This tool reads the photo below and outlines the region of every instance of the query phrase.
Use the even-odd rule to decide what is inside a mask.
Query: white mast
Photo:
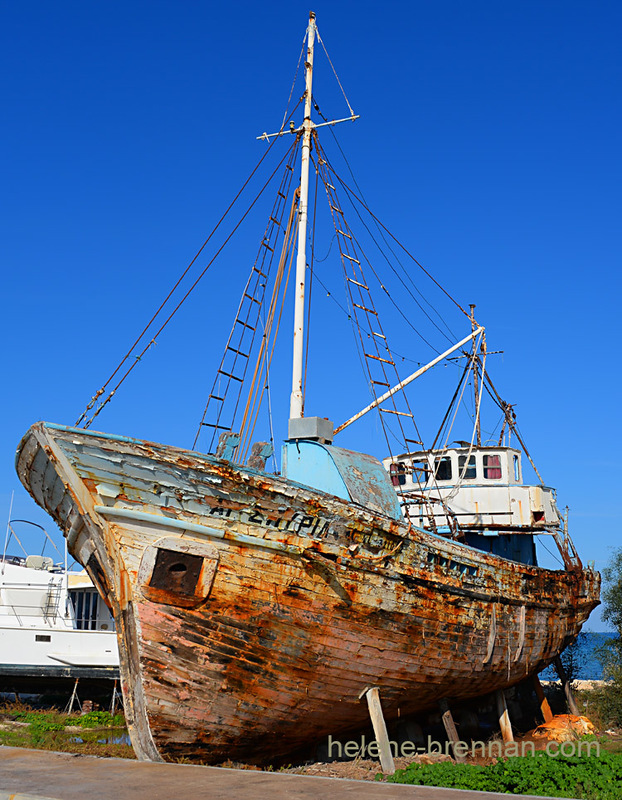
[[[308,205],[309,163],[310,158],[312,123],[311,119],[312,99],[312,83],[314,44],[316,31],[315,13],[311,11],[307,35],[306,84],[302,144],[297,257],[296,266],[293,356],[292,389],[290,401],[290,419],[301,418],[303,413],[302,372],[303,363],[305,294],[306,248]]]

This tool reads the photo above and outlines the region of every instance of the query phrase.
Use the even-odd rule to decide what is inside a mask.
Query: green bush
[[[618,686],[610,684],[605,686],[593,689],[583,694],[585,713],[598,729],[604,730],[612,727],[617,728],[622,728],[622,692]]]
[[[413,764],[404,770],[397,770],[395,774],[387,778],[389,782],[516,794],[529,794],[548,797],[564,798],[579,798],[583,800],[618,800],[622,795],[622,755],[603,752],[598,756],[562,756],[552,757],[543,753],[530,756],[503,759],[494,764],[483,766],[445,762],[427,765]]]
[[[51,731],[63,731],[65,726],[61,723],[40,719],[30,722],[28,730],[32,745],[39,745],[45,738],[47,733]]]
[[[114,716],[107,711],[91,711],[79,717],[74,724],[87,728],[108,727],[125,727],[125,721],[122,714],[115,714]]]
[[[603,604],[602,618],[614,628],[617,635],[605,641],[597,650],[597,655],[603,666],[603,676],[609,682],[607,686],[594,692],[593,703],[603,725],[622,727],[622,549],[615,550],[608,565],[602,572],[603,582],[602,596]]]
[[[60,724],[62,729],[64,721],[63,715],[56,711],[46,712],[27,710],[13,712],[11,716],[14,720],[22,722],[41,724],[45,723],[54,724]],[[49,728],[51,730],[57,728]]]

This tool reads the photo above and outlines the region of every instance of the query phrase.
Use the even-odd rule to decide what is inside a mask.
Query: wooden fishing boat
[[[17,470],[22,482],[65,532],[69,548],[111,606],[117,626],[123,694],[132,743],[139,758],[155,760],[184,757],[214,764],[229,759],[269,762],[330,734],[334,738],[365,723],[368,711],[359,698],[368,687],[378,687],[387,719],[433,707],[439,700],[476,697],[517,683],[548,665],[577,634],[599,599],[599,575],[582,565],[561,525],[551,489],[525,486],[511,447],[486,448],[477,437],[453,450],[406,451],[382,464],[376,458],[333,445],[333,436],[361,414],[335,430],[328,420],[303,415],[303,365],[308,171],[312,141],[323,164],[311,115],[315,18],[311,15],[307,37],[304,123],[292,131],[302,147],[302,173],[284,229],[280,276],[297,229],[294,361],[289,427],[279,475],[266,471],[271,444],[256,442],[245,464],[239,427],[223,422],[221,391],[213,390],[209,399],[219,412],[211,426],[219,441],[212,455],[89,430],[88,424],[72,427],[37,422],[17,449]],[[358,294],[351,308],[373,312],[359,258],[348,248],[351,239],[329,181],[327,191],[339,220],[340,252],[353,272],[346,279]],[[533,557],[533,535],[553,533],[566,563],[562,571],[540,568]],[[471,332],[433,363],[473,343],[473,368],[484,374],[483,330],[471,317]],[[384,348],[373,363],[395,366],[375,313],[372,341]],[[377,397],[363,413],[392,400],[426,367]],[[234,332],[254,329],[248,317],[239,316],[226,348],[240,356],[247,352],[234,340]],[[251,309],[264,302],[246,285],[241,306]],[[523,537],[516,551],[481,544],[506,541],[503,537]],[[218,379],[230,385],[235,373],[222,360]],[[273,289],[266,328],[274,317],[280,289]],[[251,277],[265,291],[264,270],[254,265]],[[271,349],[263,335],[259,365]],[[397,418],[413,415],[395,409]],[[371,380],[372,387],[391,383]]]

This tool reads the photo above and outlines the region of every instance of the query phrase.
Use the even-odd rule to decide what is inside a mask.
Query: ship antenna
[[[303,369],[304,329],[306,254],[306,244],[308,205],[309,164],[313,124],[311,120],[312,98],[313,60],[316,30],[315,13],[310,11],[309,25],[307,31],[307,56],[305,64],[305,104],[302,128],[301,170],[300,187],[297,258],[296,263],[293,349],[292,388],[290,403],[290,419],[303,417],[302,373]]]

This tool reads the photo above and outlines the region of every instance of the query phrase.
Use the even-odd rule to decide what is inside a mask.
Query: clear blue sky
[[[611,548],[620,545],[619,368],[621,168],[620,41],[622,6],[614,2],[315,2],[319,31],[359,120],[336,133],[372,209],[462,304],[477,303],[477,319],[486,326],[489,349],[505,351],[491,358],[492,373],[504,398],[516,404],[520,426],[546,482],[557,487],[561,506],[570,505],[571,531],[582,557],[603,567]],[[203,240],[265,148],[254,136],[279,128],[301,46],[309,8],[308,3],[102,2],[3,2],[0,50],[3,77],[2,308],[2,433],[0,441],[0,506],[6,515],[15,489],[13,516],[48,523],[14,477],[14,450],[22,434],[39,418],[71,425]],[[243,233],[249,249],[234,250],[192,301],[187,312],[150,353],[93,428],[186,446],[191,443],[235,301],[261,233],[258,227]],[[311,412],[341,420],[367,403],[340,380],[343,365],[327,320],[317,326],[319,348],[309,380],[316,381]],[[315,93],[324,114],[338,118],[348,113],[320,52]],[[433,394],[433,379],[413,395],[417,413],[437,423],[447,399]],[[349,433],[343,444],[383,456],[371,424]],[[393,347],[418,362],[430,357],[404,338]],[[289,389],[286,384],[274,403],[285,406]]]

